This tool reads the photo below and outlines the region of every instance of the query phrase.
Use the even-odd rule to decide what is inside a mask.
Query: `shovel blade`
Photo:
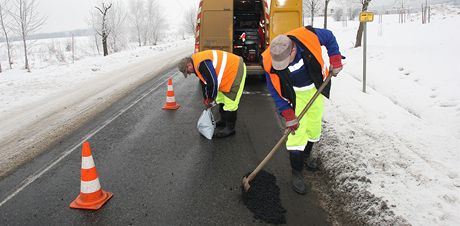
[[[243,188],[245,192],[248,192],[250,188],[250,186],[249,181],[247,177],[243,177],[243,183],[242,181],[243,185]]]

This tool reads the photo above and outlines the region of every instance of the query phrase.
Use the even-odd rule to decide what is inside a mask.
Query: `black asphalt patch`
[[[250,183],[251,186],[248,192],[245,192],[242,186],[242,198],[244,203],[249,210],[254,214],[254,218],[263,221],[267,223],[276,224],[286,224],[286,216],[285,218],[286,209],[283,208],[281,204],[280,194],[280,190],[276,183],[276,177],[268,172],[261,170],[257,175]],[[247,176],[251,173],[249,173],[245,176]]]

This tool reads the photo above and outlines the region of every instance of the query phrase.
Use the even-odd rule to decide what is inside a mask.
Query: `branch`
[[[102,15],[103,13],[103,12],[99,7],[95,6],[95,8],[99,10],[101,13]]]

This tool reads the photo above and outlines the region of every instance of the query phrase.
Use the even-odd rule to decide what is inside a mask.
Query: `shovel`
[[[284,133],[283,135],[277,143],[262,161],[251,174],[246,177],[243,177],[243,187],[246,192],[248,192],[251,186],[249,184],[262,169],[264,167],[274,154],[279,148],[286,139],[291,132],[293,132],[291,129],[287,128]],[[299,122],[300,121],[316,99],[321,93],[328,84],[332,76],[333,75],[328,75],[326,79],[319,88],[314,95],[307,104],[298,117]]]

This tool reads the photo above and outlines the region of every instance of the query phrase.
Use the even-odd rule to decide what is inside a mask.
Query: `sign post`
[[[367,22],[372,22],[374,19],[374,13],[372,12],[361,12],[359,18],[360,18],[360,22],[363,22],[363,29],[364,33],[363,42],[363,91],[365,94],[366,90],[366,69],[367,49]]]

